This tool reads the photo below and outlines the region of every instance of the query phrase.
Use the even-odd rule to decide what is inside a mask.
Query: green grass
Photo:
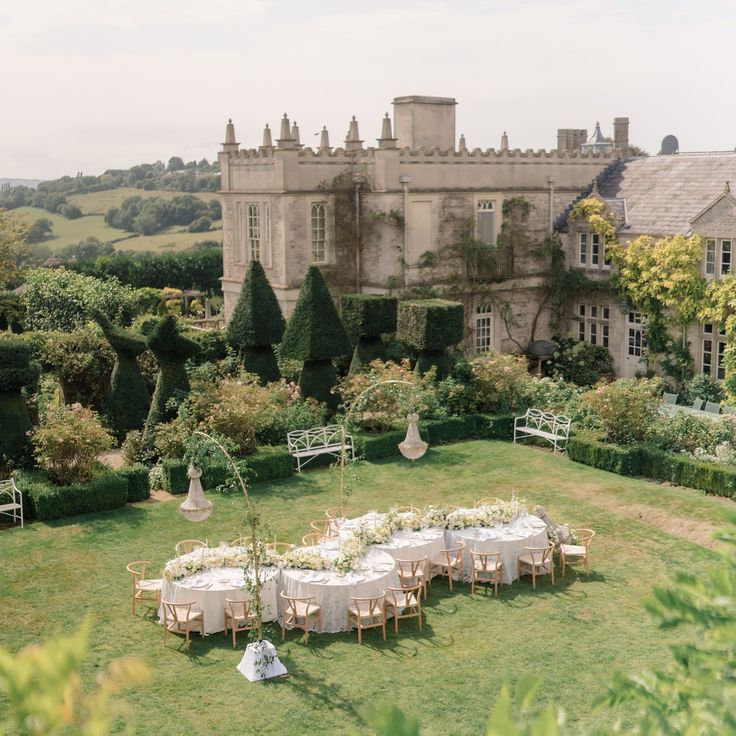
[[[185,538],[206,538],[212,545],[241,533],[242,500],[210,494],[215,506],[211,518],[195,526],[182,519],[174,502],[145,502],[117,511],[2,532],[4,563],[0,571],[0,643],[13,650],[61,631],[72,631],[88,613],[94,615],[95,627],[83,676],[88,683],[115,657],[134,654],[152,668],[152,684],[126,696],[141,717],[136,733],[181,734],[325,734],[367,733],[362,715],[369,706],[392,701],[422,720],[422,734],[480,734],[503,680],[513,681],[532,672],[544,677],[542,700],[554,700],[566,708],[573,733],[607,716],[590,709],[614,669],[631,672],[668,665],[668,644],[682,640],[687,631],[660,632],[641,606],[654,584],[663,584],[676,569],[702,570],[713,561],[714,552],[626,516],[632,503],[717,526],[723,522],[725,505],[700,493],[615,476],[536,449],[499,442],[476,441],[433,448],[414,466],[399,458],[359,465],[350,505],[355,514],[396,504],[452,502],[469,504],[485,494],[509,497],[512,491],[546,507],[553,519],[596,529],[590,577],[574,571],[554,587],[545,579],[534,593],[527,578],[502,588],[499,599],[483,593],[470,597],[469,586],[460,585],[452,595],[440,580],[431,584],[424,631],[419,634],[414,622],[402,622],[399,639],[369,631],[360,647],[355,634],[311,635],[307,646],[294,631],[282,643],[275,627],[266,627],[290,676],[280,681],[249,683],[234,670],[243,650],[234,650],[223,633],[194,639],[189,651],[173,635],[165,648],[153,614],[130,615],[130,581],[124,565],[131,560],[150,559],[159,568],[172,556],[175,542]],[[257,485],[252,490],[262,519],[279,539],[297,541],[327,506],[336,504],[335,477],[327,468],[282,481]],[[617,501],[622,514],[609,509]]]
[[[167,200],[174,199],[172,198],[190,193],[166,190],[146,190],[130,187],[123,187],[115,189],[74,195],[69,195],[66,200],[79,207],[85,215],[99,214],[104,215],[111,207],[120,207],[124,200],[132,196],[138,196],[145,198],[157,197]],[[218,198],[218,192],[198,192],[190,194],[206,202]]]
[[[144,251],[159,252],[177,250],[184,250],[191,247],[196,243],[212,239],[222,245],[222,237],[221,220],[213,224],[214,229],[206,232],[190,233],[175,227],[170,228],[163,232],[148,236],[142,235],[116,243],[116,249],[124,251],[146,252]]]

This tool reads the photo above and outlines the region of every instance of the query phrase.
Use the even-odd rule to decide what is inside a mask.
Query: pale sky
[[[600,119],[604,134],[611,134],[613,117],[629,116],[631,142],[657,154],[662,136],[674,132],[682,150],[733,150],[736,144],[736,98],[733,81],[736,4],[733,0],[445,0],[429,1],[249,0],[0,0],[0,87],[4,100],[0,139],[0,177],[51,178],[80,171],[90,174],[180,155],[186,160],[215,157],[228,116],[233,118],[241,146],[258,147],[266,121],[277,134],[282,113],[299,122],[302,144],[318,143],[315,133],[326,123],[334,147],[344,140],[351,115],[356,114],[365,145],[376,145],[381,119],[395,96],[415,94],[456,97],[458,135],[464,132],[469,147],[498,147],[502,130],[507,129],[511,148],[555,148],[557,127],[593,128]]]

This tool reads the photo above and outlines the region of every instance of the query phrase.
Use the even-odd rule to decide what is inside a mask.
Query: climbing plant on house
[[[727,337],[727,342],[723,359],[723,364],[725,371],[724,385],[731,401],[736,401],[736,276],[729,274],[719,280],[710,282],[707,287],[706,292],[705,302],[698,315],[701,322],[711,322],[720,326],[719,331],[724,330]]]

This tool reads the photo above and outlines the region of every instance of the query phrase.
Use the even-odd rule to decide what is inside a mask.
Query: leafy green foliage
[[[26,255],[27,249],[25,244],[28,230],[20,219],[0,208],[0,288],[14,287],[19,274],[19,264],[22,258]]]
[[[354,341],[361,337],[378,337],[383,334],[396,332],[397,308],[397,297],[362,294],[344,294],[341,298],[341,316],[349,335]]]
[[[174,418],[179,403],[189,393],[190,387],[189,381],[185,368],[186,361],[196,355],[200,350],[199,344],[181,335],[175,316],[166,316],[159,321],[148,336],[146,341],[149,348],[158,361],[159,373],[155,389],[145,427],[146,444],[152,443],[152,433],[156,425]]]
[[[691,405],[697,399],[719,403],[725,399],[725,393],[720,382],[710,376],[702,374],[694,376],[683,385],[681,390],[679,403],[686,405]]]
[[[85,324],[90,318],[90,310],[94,308],[106,315],[112,322],[123,325],[130,324],[136,312],[136,297],[133,289],[122,285],[113,277],[103,280],[61,269],[34,269],[27,274],[27,287],[23,295],[23,301],[26,311],[26,329],[46,331],[70,331]]]
[[[192,232],[200,232],[208,229],[211,223],[209,207],[203,200],[191,194],[176,196],[170,200],[157,197],[132,196],[125,199],[120,206],[109,209],[105,216],[105,222],[111,227],[147,235],[175,225],[190,226],[197,221],[202,229],[190,230]],[[202,227],[201,220],[206,218],[208,227]]]
[[[91,313],[102,330],[105,337],[115,352],[115,362],[104,407],[104,414],[115,436],[120,440],[124,439],[128,431],[143,429],[149,408],[149,393],[136,358],[147,348],[142,335],[113,325],[104,314],[95,310]]]
[[[23,331],[24,327],[24,320],[25,316],[20,295],[10,291],[0,291],[0,332],[7,331],[9,327],[12,332],[17,334]]]
[[[117,470],[117,474],[125,479],[127,483],[127,503],[136,502],[145,500],[150,497],[149,474],[149,470],[147,466],[137,462],[136,464],[123,466]]]
[[[598,382],[602,377],[613,375],[614,370],[613,359],[608,349],[585,341],[578,341],[571,338],[554,338],[559,347],[553,355],[552,360],[545,365],[545,372],[552,376],[575,384],[579,386],[591,386]]]
[[[523,406],[525,391],[531,379],[528,373],[528,363],[525,357],[490,352],[474,360],[470,363],[478,408],[482,411],[492,413],[506,413],[510,411],[519,409]]]

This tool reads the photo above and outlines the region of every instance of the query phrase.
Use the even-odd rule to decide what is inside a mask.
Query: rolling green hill
[[[187,193],[179,191],[163,190],[147,190],[131,187],[120,187],[120,188],[82,194],[77,194],[66,196],[69,203],[78,206],[85,215],[104,215],[110,208],[119,207],[126,198],[133,196],[139,196],[143,198],[157,197],[166,200],[170,200],[177,196],[181,196],[185,194],[190,194],[208,203],[211,199],[218,199],[218,195],[213,192],[201,192]]]

